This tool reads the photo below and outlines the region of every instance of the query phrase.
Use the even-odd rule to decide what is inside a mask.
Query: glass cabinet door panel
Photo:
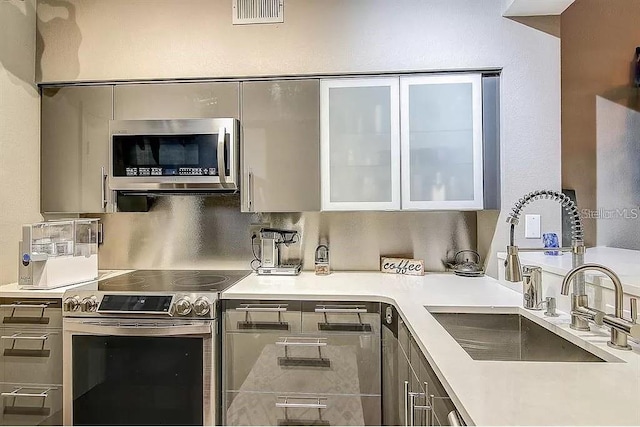
[[[401,78],[401,110],[403,209],[482,209],[483,201],[482,138],[482,109],[481,76],[477,74],[461,74],[411,77]]]
[[[370,79],[346,79],[324,80],[321,84],[321,129],[322,199],[323,210],[334,210],[399,209],[399,110],[398,95],[399,91],[397,78],[372,78]]]

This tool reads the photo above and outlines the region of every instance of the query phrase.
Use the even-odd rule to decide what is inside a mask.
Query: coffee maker
[[[289,264],[281,263],[280,248],[282,244],[288,246],[299,241],[298,236],[298,232],[294,230],[289,230],[269,228],[263,228],[260,230],[261,244],[261,250],[260,267],[258,267],[257,272],[260,275],[298,275],[301,270],[301,263]]]

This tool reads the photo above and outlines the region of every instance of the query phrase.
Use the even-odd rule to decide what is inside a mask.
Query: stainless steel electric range
[[[63,297],[64,368],[63,373],[63,413],[65,425],[212,425],[217,423],[219,399],[218,301],[221,292],[248,275],[250,271],[206,270],[138,270],[133,272],[98,281],[94,288],[66,291]]]

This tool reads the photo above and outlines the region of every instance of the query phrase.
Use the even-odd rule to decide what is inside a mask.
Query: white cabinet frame
[[[401,134],[402,210],[482,210],[484,206],[483,183],[483,130],[482,93],[482,77],[481,73],[469,74],[459,74],[437,75],[426,76],[400,77],[400,100]],[[472,108],[473,180],[473,200],[432,201],[410,201],[410,162],[411,158],[410,147],[410,133],[409,94],[410,86],[417,85],[434,85],[470,83],[472,87]]]
[[[399,81],[398,77],[380,77],[378,78],[350,78],[322,80],[320,89],[321,97],[321,178],[322,210],[334,211],[385,210],[397,210],[401,209],[400,198],[400,140]],[[344,88],[347,87],[389,87],[390,93],[390,139],[391,161],[391,200],[382,202],[331,202],[331,178],[330,149],[332,142],[330,138],[330,101],[329,96],[331,88]]]

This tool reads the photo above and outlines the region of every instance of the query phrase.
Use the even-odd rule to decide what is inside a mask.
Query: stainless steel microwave
[[[239,187],[239,122],[232,118],[213,118],[209,119],[133,120],[110,120],[110,151],[109,186],[111,190],[134,192],[178,192],[237,191]]]

